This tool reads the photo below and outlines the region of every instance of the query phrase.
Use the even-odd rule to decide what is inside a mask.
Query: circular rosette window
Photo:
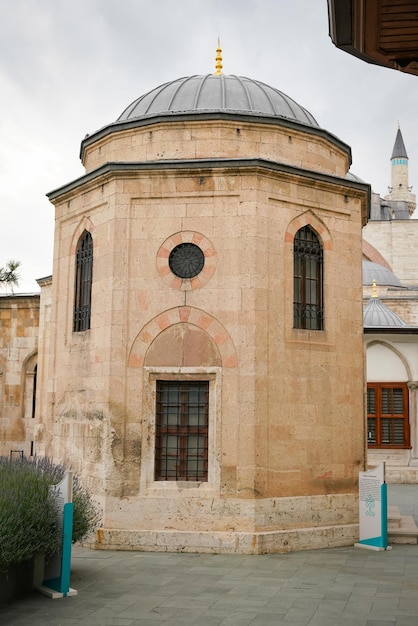
[[[205,262],[204,253],[200,247],[193,243],[187,242],[177,245],[171,252],[169,258],[169,266],[172,272],[178,277],[184,279],[190,279],[195,277],[203,270]]]
[[[200,233],[189,231],[184,231],[173,235],[164,242],[157,253],[157,269],[163,280],[173,288],[184,290],[196,289],[204,285],[211,277],[215,271],[216,257],[215,249],[210,241]]]

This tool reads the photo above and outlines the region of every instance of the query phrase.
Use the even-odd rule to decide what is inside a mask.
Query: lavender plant
[[[63,464],[56,465],[50,459],[41,457],[19,458],[0,457],[0,567],[6,567],[10,564],[32,559],[36,554],[50,554],[59,549],[61,531],[54,502],[52,486],[61,481],[67,469]],[[87,489],[82,486],[78,478],[74,475],[73,486],[74,517],[73,522],[73,542],[82,540],[100,524],[100,513]]]

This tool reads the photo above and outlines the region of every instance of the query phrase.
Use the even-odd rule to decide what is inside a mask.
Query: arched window
[[[75,279],[74,314],[73,325],[73,331],[76,332],[86,330],[90,328],[91,309],[91,293],[92,281],[93,259],[93,241],[90,233],[84,230],[78,242],[76,254]]]
[[[312,228],[307,225],[297,232],[294,239],[294,328],[302,329],[323,330],[324,326],[323,287],[323,247],[318,237]]]
[[[36,411],[36,396],[37,374],[37,360],[38,356],[36,352],[35,352],[25,359],[22,369],[22,412],[21,416],[25,418],[34,418]]]

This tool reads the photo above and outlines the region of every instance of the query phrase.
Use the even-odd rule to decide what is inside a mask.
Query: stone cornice
[[[418,327],[409,326],[411,327],[368,327],[364,328],[364,334],[377,334],[375,335],[383,334],[388,335],[386,334],[400,335],[398,334],[406,335],[404,334],[417,335],[418,333]]]
[[[311,181],[345,188],[358,192],[362,196],[366,195],[366,202],[368,211],[370,206],[371,188],[369,184],[329,175],[260,158],[253,158],[249,159],[202,159],[180,160],[165,160],[141,162],[109,162],[90,172],[47,194],[50,201],[56,200],[93,181],[117,176],[142,171],[163,171],[175,170],[179,171],[194,170],[200,171],[210,169],[254,169],[281,173],[304,178]]]

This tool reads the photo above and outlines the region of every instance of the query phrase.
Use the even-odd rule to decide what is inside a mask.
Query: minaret
[[[412,187],[409,186],[408,179],[408,157],[399,124],[391,159],[391,187],[389,187],[389,194],[385,198],[386,200],[407,202],[410,216],[414,212],[416,205],[416,196],[411,193]]]

